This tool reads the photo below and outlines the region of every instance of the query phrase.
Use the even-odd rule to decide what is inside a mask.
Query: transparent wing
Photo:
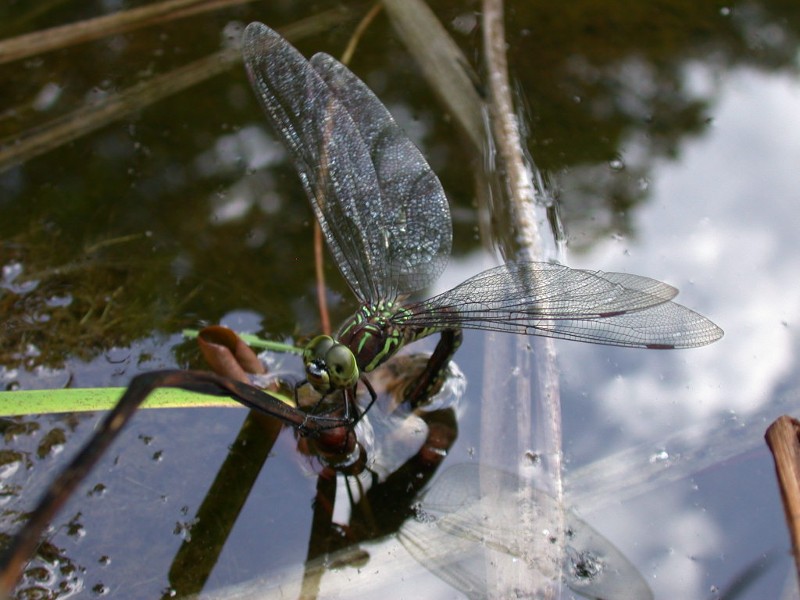
[[[438,180],[418,150],[406,137],[374,94],[345,67],[327,55],[317,54],[310,63],[275,31],[260,23],[252,23],[244,30],[243,55],[250,81],[271,124],[289,150],[332,254],[353,291],[361,302],[371,302],[417,291],[436,279],[443,269],[450,252],[452,235],[448,205]]]
[[[480,329],[542,336],[620,346],[651,348],[685,348],[706,345],[722,337],[723,331],[708,319],[685,307],[670,301],[678,292],[674,287],[652,279],[629,274],[579,270],[556,264],[531,262],[527,263],[509,263],[480,273],[456,287],[433,298],[405,307],[413,314],[398,317],[406,326]]]
[[[361,205],[361,210],[371,215],[373,226],[381,235],[374,241],[383,245],[392,288],[402,293],[412,293],[423,289],[436,281],[445,267],[451,251],[452,229],[448,202],[438,179],[419,150],[407,137],[381,102],[364,83],[342,64],[327,54],[315,54],[310,63],[335,93],[354,121],[369,150],[381,191],[380,201],[377,206]]]

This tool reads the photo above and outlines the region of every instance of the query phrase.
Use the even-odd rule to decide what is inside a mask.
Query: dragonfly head
[[[338,389],[350,388],[358,382],[359,372],[355,357],[347,346],[337,342],[329,336],[321,335],[313,339],[306,347],[303,354],[307,380],[318,393],[327,394]]]

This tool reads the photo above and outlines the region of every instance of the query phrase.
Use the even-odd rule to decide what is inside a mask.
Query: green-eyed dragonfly
[[[304,349],[305,378],[322,396],[345,389],[347,411],[360,379],[375,402],[375,394],[365,375],[394,355],[403,346],[437,332],[442,336],[419,381],[407,391],[407,399],[429,396],[441,383],[442,373],[461,342],[461,328],[491,330],[620,346],[655,349],[689,348],[709,344],[724,335],[719,327],[694,311],[670,301],[679,291],[666,283],[635,275],[573,269],[559,264],[540,262],[508,263],[482,272],[443,294],[421,301],[407,303],[407,298],[432,284],[444,270],[451,250],[452,227],[448,203],[439,180],[415,145],[409,140],[374,93],[346,67],[326,53],[315,54],[309,61],[275,31],[260,23],[251,23],[244,32],[243,55],[250,81],[272,127],[288,149],[332,255],[361,306],[332,337],[323,335],[314,338]]]

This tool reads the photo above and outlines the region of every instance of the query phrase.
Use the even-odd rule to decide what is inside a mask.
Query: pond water
[[[764,431],[781,414],[798,414],[797,319],[800,303],[796,164],[800,164],[799,10],[792,2],[672,3],[507,3],[508,53],[533,159],[552,184],[567,233],[566,263],[573,267],[644,274],[680,288],[678,301],[708,316],[725,330],[725,338],[705,348],[673,352],[643,351],[556,341],[561,393],[566,504],[629,559],[657,598],[795,598],[797,587],[786,526]],[[0,381],[5,389],[124,386],[137,373],[168,367],[206,368],[193,343],[181,338],[181,329],[218,322],[280,341],[319,333],[311,228],[313,217],[291,165],[260,112],[241,65],[199,61],[227,47],[242,25],[257,19],[277,28],[304,21],[311,31],[292,40],[307,57],[319,50],[339,56],[367,6],[283,2],[218,8],[32,54],[0,65],[0,267]],[[317,463],[298,453],[293,432],[284,429],[271,449],[247,438],[245,409],[214,408],[140,412],[53,524],[46,547],[19,592],[39,585],[62,597],[113,594],[145,598],[203,591],[233,595],[227,587],[258,579],[260,593],[298,597],[303,562],[325,551],[313,545]],[[382,14],[367,29],[350,66],[378,94],[442,178],[454,218],[454,254],[436,289],[446,289],[498,261],[478,239],[482,222],[465,145],[387,20]],[[445,581],[405,560],[392,534],[412,511],[416,490],[385,486],[375,495],[373,520],[354,510],[354,526],[340,529],[342,548],[348,538],[385,541],[352,553],[322,576],[320,597],[461,597]],[[83,445],[102,414],[24,416],[3,421],[2,532],[10,535],[59,467]],[[487,388],[486,357],[510,337],[468,332],[455,359],[467,382],[459,404],[457,436],[441,467],[482,463],[481,407],[509,400]],[[99,3],[34,12],[25,5],[2,9],[3,39],[103,15],[107,8]],[[472,2],[434,2],[431,7],[470,60],[480,68],[480,4]],[[325,269],[333,322],[346,318],[356,302],[330,259]],[[103,123],[101,107],[121,94],[120,115]],[[45,127],[54,123],[80,132],[66,137]],[[288,357],[281,367],[300,375],[300,361]],[[187,70],[196,81],[181,90]],[[432,350],[433,340],[413,349]]]

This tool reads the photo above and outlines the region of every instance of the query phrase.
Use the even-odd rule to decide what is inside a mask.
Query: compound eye
[[[337,343],[330,347],[325,357],[326,362],[331,384],[337,388],[346,388],[355,385],[359,376],[359,372],[355,357],[348,347],[342,344]]]
[[[324,360],[329,350],[335,345],[335,341],[330,336],[324,335],[320,335],[311,340],[306,346],[303,353],[303,360],[306,365],[316,360]]]

